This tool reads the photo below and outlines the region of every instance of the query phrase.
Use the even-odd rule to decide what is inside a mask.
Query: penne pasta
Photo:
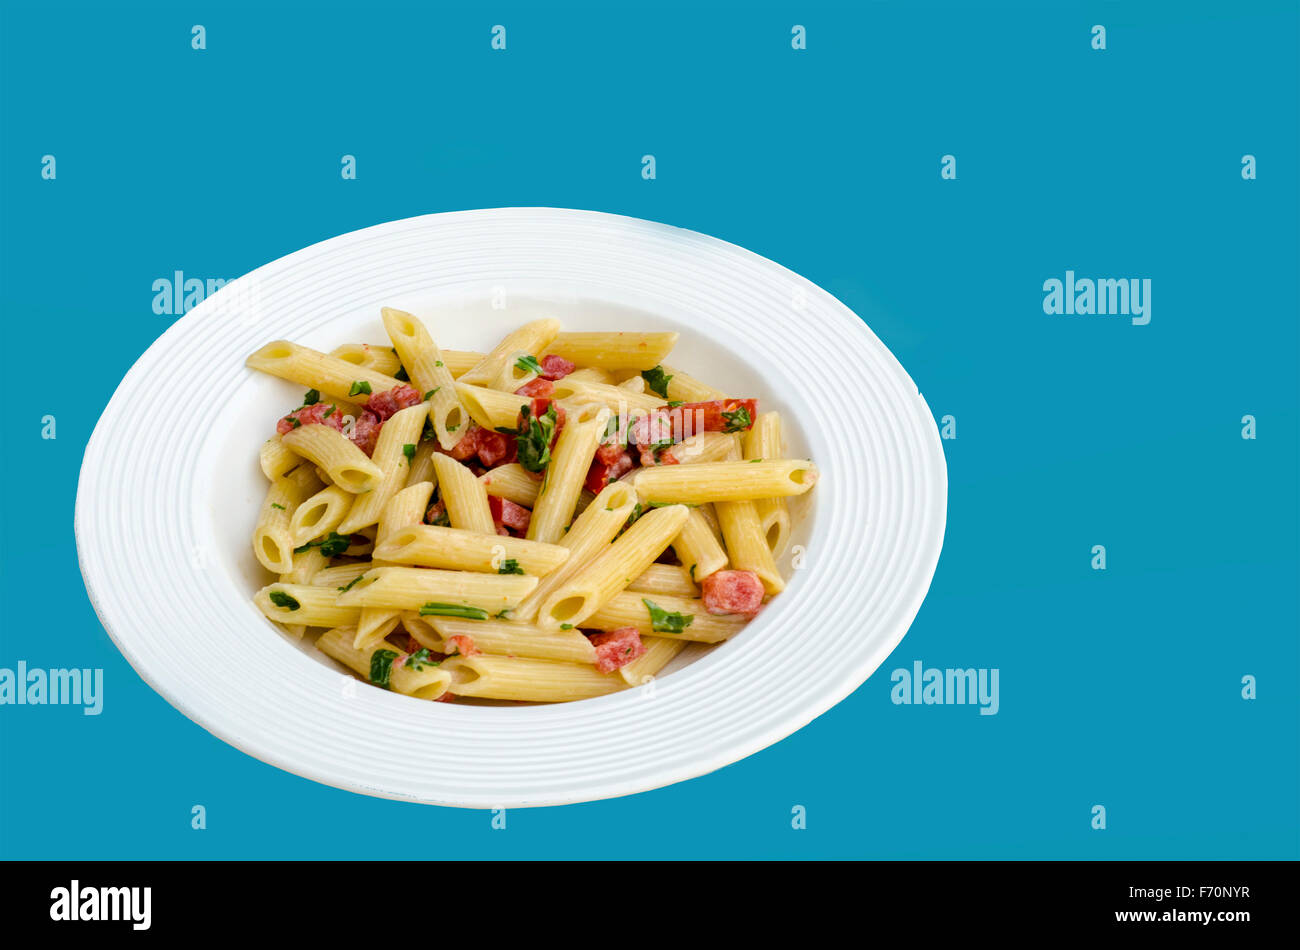
[[[424,398],[428,417],[434,428],[438,442],[445,449],[450,450],[463,438],[469,427],[469,416],[459,397],[451,370],[447,367],[439,348],[422,323],[409,313],[385,307],[381,312],[385,328],[415,387]]]
[[[368,492],[357,496],[339,528],[340,533],[349,534],[378,523],[386,504],[405,487],[411,461],[415,454],[426,417],[426,407],[422,404],[399,410],[383,424],[370,461],[379,468],[381,475],[379,482]]]
[[[443,615],[460,616],[472,619],[487,619],[515,606],[537,586],[538,578],[525,575],[499,575],[476,572],[404,567],[380,567],[368,571],[348,590],[338,595],[339,607],[387,607],[401,610],[430,611],[445,608]]]
[[[385,505],[377,525],[375,541],[376,550],[397,531],[421,522],[429,505],[433,489],[432,482],[420,482],[405,488],[392,497]],[[372,644],[390,631],[389,620],[397,616],[399,612],[387,608],[363,607],[361,611],[355,634],[354,646],[361,647]],[[391,563],[376,557],[370,563],[369,567],[381,567]]]
[[[485,487],[469,470],[450,457],[438,454],[434,456],[433,462],[440,493],[451,527],[496,536],[495,524],[492,517]]]
[[[447,641],[454,636],[469,637],[476,648],[488,654],[537,658],[591,664],[595,663],[595,650],[588,639],[577,629],[564,630],[543,628],[535,625],[506,621],[475,621],[435,616],[426,618],[439,639],[438,652],[448,652]]]
[[[315,539],[326,536],[337,529],[357,496],[331,484],[301,503],[295,510],[291,519],[292,544],[296,549]]]
[[[669,545],[687,519],[689,509],[682,506],[670,506],[651,511],[640,518],[606,550],[599,553],[582,573],[554,591],[540,607],[537,621],[541,626],[553,627],[568,623],[578,628],[609,599],[623,590],[652,563]]]
[[[332,484],[354,494],[358,494],[375,489],[383,479],[383,470],[368,458],[352,441],[330,426],[321,424],[310,424],[290,431],[281,436],[281,441],[291,450],[325,470]]]
[[[529,522],[527,537],[531,540],[555,543],[565,534],[573,519],[575,508],[598,445],[605,432],[610,413],[601,407],[589,407],[571,414],[557,440]]]
[[[281,340],[268,344],[246,359],[247,366],[313,389],[336,400],[350,400],[364,394],[357,391],[359,383],[366,384],[372,394],[387,391],[403,384],[395,378],[297,344]]]
[[[714,643],[726,640],[745,627],[750,618],[740,615],[716,615],[708,613],[703,601],[665,594],[651,595],[640,592],[624,591],[613,596],[585,620],[583,625],[590,628],[612,630],[633,626],[644,636],[674,636],[686,641]]]
[[[290,572],[293,567],[293,550],[296,546],[293,541],[292,518],[297,508],[322,485],[311,467],[301,466],[274,480],[269,487],[261,508],[252,541],[255,556],[267,570],[277,574]]]
[[[396,379],[396,375],[402,368],[402,361],[396,351],[390,346],[359,343],[351,343],[342,345],[330,351],[328,355],[352,364]]]
[[[521,354],[539,357],[549,352],[548,347],[560,330],[559,320],[547,318],[526,323],[508,335],[473,367],[463,374],[460,381],[467,384],[490,387],[495,383],[503,381],[511,366]]]
[[[757,415],[752,428],[743,436],[743,455],[746,460],[781,458],[784,453],[780,416],[777,412],[764,412]],[[788,504],[783,497],[757,499],[754,504],[763,535],[774,558],[779,558],[788,544],[791,524]]]
[[[495,431],[499,428],[515,429],[521,408],[530,404],[531,398],[484,387],[472,386],[457,380],[456,389],[458,396],[473,420],[484,428]]]
[[[502,498],[531,509],[536,503],[542,484],[540,479],[535,478],[516,462],[495,467],[478,478],[489,495]]]
[[[698,508],[692,508],[679,534],[673,541],[674,552],[690,580],[696,583],[728,565],[728,556],[719,538],[715,535],[707,518]]]
[[[370,562],[353,562],[323,568],[314,574],[307,583],[313,586],[319,586],[332,588],[339,592],[345,589],[352,581],[366,573],[372,566]]]
[[[678,369],[666,366],[662,367],[667,379],[668,401],[687,403],[698,403],[726,399],[725,393],[700,381]]]
[[[677,332],[642,333],[620,332],[566,332],[557,334],[551,342],[548,352],[569,360],[581,367],[597,367],[608,370],[626,369],[649,370],[660,364],[675,345],[679,337]]]
[[[564,378],[574,381],[592,382],[610,385],[614,384],[615,380],[609,371],[596,367],[582,367],[569,374]]]
[[[375,557],[392,563],[458,570],[510,574],[546,575],[562,564],[570,555],[569,549],[559,545],[511,537],[422,524],[413,524],[397,530],[375,548]]]
[[[326,631],[315,641],[317,649],[341,663],[369,682],[418,699],[437,700],[446,692],[452,676],[439,662],[410,656],[382,638],[366,647],[354,647],[354,632],[348,629],[337,628]]]
[[[681,597],[696,598],[700,596],[699,587],[691,580],[686,567],[674,565],[653,563],[627,586],[629,591],[658,594],[670,594]]]
[[[644,637],[643,642],[646,652],[617,671],[630,686],[641,686],[651,681],[689,642],[682,639],[667,636],[663,637]]]
[[[299,624],[316,627],[355,626],[359,616],[359,608],[338,605],[339,592],[324,586],[300,584],[275,583],[262,588],[254,597],[254,602],[267,618],[285,624]]]
[[[284,446],[278,434],[263,443],[259,453],[259,461],[261,469],[268,479],[273,482],[279,477],[286,474],[301,462],[302,458]]]
[[[575,380],[570,376],[554,382],[553,398],[565,405],[579,406],[594,403],[608,408],[612,412],[626,417],[630,410],[653,410],[665,405],[665,401],[653,394],[639,393],[618,386]]]
[[[657,504],[687,504],[726,501],[753,501],[757,499],[798,495],[808,491],[817,480],[818,472],[815,464],[806,460],[763,460],[746,462],[738,460],[681,465],[659,466],[640,472],[635,485],[642,502]]]
[[[443,667],[452,675],[449,691],[455,695],[505,700],[540,702],[562,702],[604,695],[627,687],[620,676],[596,672],[593,666],[542,659],[481,655],[469,657],[455,657],[444,662]]]

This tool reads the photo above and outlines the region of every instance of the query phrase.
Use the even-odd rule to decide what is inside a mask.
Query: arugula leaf
[[[416,445],[408,443],[403,445],[402,451],[409,463],[413,461],[416,453]]]
[[[722,417],[725,422],[724,431],[729,433],[746,430],[752,426],[753,421],[746,407],[740,405],[733,412],[721,412]]]
[[[273,605],[293,611],[300,608],[300,602],[288,594],[282,591],[276,590],[269,593],[269,598]]]
[[[522,467],[533,472],[542,472],[550,462],[551,454],[550,446],[556,428],[557,416],[555,405],[551,403],[541,418],[533,417],[531,413],[531,406],[522,406],[520,410],[520,424],[515,434],[517,438],[517,459]]]
[[[390,683],[393,662],[398,656],[397,652],[387,649],[380,649],[371,654],[369,678],[370,682],[376,685],[388,688]]]
[[[540,375],[543,370],[536,358],[530,355],[526,355],[516,359],[515,366],[521,373],[532,373]]]
[[[525,572],[520,566],[517,559],[504,559],[501,563],[496,573],[504,575],[523,575]]]
[[[429,667],[439,667],[441,661],[433,660],[429,648],[423,648],[409,655],[402,665],[407,668],[413,668],[416,672],[420,672]]]
[[[332,531],[323,539],[309,542],[295,549],[293,553],[303,553],[315,546],[319,546],[322,554],[327,557],[334,557],[340,555],[351,546],[351,536],[341,535],[336,532]]]
[[[433,602],[429,602],[422,606],[419,611],[420,616],[436,615],[458,617],[465,619],[484,620],[488,619],[488,612],[480,608],[470,606]]]
[[[361,394],[372,394],[372,389],[370,383],[366,381],[354,381],[349,390],[349,396],[355,396]]]
[[[669,381],[673,378],[673,374],[666,374],[661,364],[649,370],[642,371],[641,375],[649,389],[654,393],[665,399],[668,397],[667,387]]]
[[[679,612],[667,612],[649,599],[642,598],[650,614],[652,630],[656,632],[674,633],[680,633],[693,622],[694,615],[685,615]]]
[[[320,394],[318,390],[313,388],[307,391],[304,396],[303,406],[309,406],[318,403],[320,399]]]

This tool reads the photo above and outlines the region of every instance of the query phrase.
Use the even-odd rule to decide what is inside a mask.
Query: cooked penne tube
[[[707,402],[726,398],[726,393],[706,384],[678,369],[663,365],[662,370],[668,377],[667,387],[668,400],[685,403]]]
[[[785,582],[777,567],[756,509],[756,503],[752,501],[716,502],[715,507],[723,535],[729,560],[733,569],[752,571],[757,574],[768,594],[777,594],[785,588]]]
[[[260,589],[254,597],[254,602],[269,619],[285,624],[299,624],[315,627],[355,626],[359,616],[359,608],[338,605],[339,591],[327,587],[312,585],[275,583]]]
[[[529,354],[539,358],[546,353],[551,352],[548,348],[560,329],[560,322],[552,318],[530,321],[509,334],[473,367],[461,376],[461,381],[468,384],[488,387],[499,380],[508,363],[519,358],[519,354]]]
[[[312,546],[305,550],[295,551],[292,560],[292,570],[279,576],[279,582],[283,584],[311,584],[314,576],[321,570],[327,567],[329,559],[321,552],[319,546]],[[296,638],[301,638],[306,630],[306,624],[284,624],[286,631]]]
[[[616,384],[616,388],[622,389],[637,394],[646,394],[646,389],[645,380],[638,374]]]
[[[354,494],[370,491],[382,481],[383,471],[350,440],[332,427],[324,424],[309,424],[285,433],[281,438],[286,447],[325,470],[332,484]]]
[[[670,636],[663,637],[644,637],[642,641],[647,650],[644,654],[618,670],[619,675],[631,686],[641,686],[649,682],[687,645],[688,641]]]
[[[261,469],[268,479],[272,481],[293,469],[301,462],[302,458],[284,446],[278,434],[263,443],[259,453],[259,461]]]
[[[572,522],[576,505],[599,442],[605,433],[610,414],[607,409],[591,406],[570,414],[557,440],[529,522],[527,537],[531,540],[554,543],[561,539]]]
[[[316,641],[316,648],[338,661],[372,684],[386,686],[395,692],[425,700],[436,700],[446,692],[452,676],[439,662],[415,658],[382,639],[367,646],[358,648],[353,645],[354,631],[344,628],[327,630]]]
[[[626,416],[630,410],[651,410],[664,406],[666,402],[653,394],[638,393],[618,386],[575,380],[571,375],[554,382],[553,398],[567,406],[578,406],[593,403],[605,406],[613,412]]]
[[[332,588],[340,592],[348,586],[352,581],[361,576],[372,567],[371,562],[352,562],[324,568],[313,574],[308,583],[312,586],[319,586]]]
[[[731,434],[718,432],[702,432],[691,436],[674,445],[670,450],[673,458],[680,464],[696,464],[710,462],[727,461],[734,446],[734,438]]]
[[[597,672],[593,666],[543,659],[482,655],[468,657],[457,657],[444,661],[443,666],[453,677],[448,691],[455,695],[506,700],[541,702],[559,702],[601,696],[627,687],[620,676]]]
[[[535,625],[505,621],[475,621],[436,616],[425,618],[436,632],[442,645],[438,652],[447,652],[447,641],[454,636],[465,636],[470,638],[476,648],[488,654],[558,660],[589,664],[595,663],[595,650],[588,639],[577,629],[564,630],[543,628]]]
[[[432,458],[440,493],[451,527],[496,536],[495,524],[492,517],[486,490],[470,470],[448,456],[439,454]]]
[[[400,410],[390,417],[382,426],[370,461],[381,470],[381,480],[369,491],[356,497],[340,528],[340,533],[349,534],[378,523],[386,503],[405,487],[411,460],[414,456],[427,414],[426,406],[422,404]]]
[[[394,563],[427,567],[506,574],[527,574],[541,576],[548,574],[568,559],[570,552],[564,546],[511,537],[429,525],[413,524],[397,530],[375,548],[375,558]]]
[[[511,620],[524,622],[533,620],[542,604],[554,591],[577,575],[599,554],[607,550],[634,510],[636,496],[631,487],[621,482],[615,482],[604,488],[560,540],[559,544],[571,550],[570,557],[563,565],[542,579],[535,590],[510,613]]]
[[[713,531],[705,515],[699,509],[693,508],[677,537],[673,541],[674,551],[689,579],[697,583],[717,571],[727,567],[728,555]]]
[[[425,481],[410,485],[393,496],[384,507],[377,526],[375,541],[376,550],[397,531],[422,522],[433,491],[433,483]],[[374,643],[392,629],[388,622],[398,615],[398,611],[377,607],[364,607],[361,611],[355,634],[354,647],[363,647]],[[375,557],[370,563],[370,567],[380,567],[392,563]]]
[[[330,351],[328,355],[360,367],[372,370],[378,373],[395,378],[397,373],[402,367],[402,361],[396,351],[391,346],[360,343],[350,343],[341,345]]]
[[[579,627],[608,600],[621,591],[647,568],[669,545],[687,519],[689,510],[685,506],[675,505],[654,510],[643,515],[606,550],[597,555],[581,573],[552,593],[539,609],[537,622],[543,626],[552,627],[567,623]]]
[[[247,366],[313,389],[336,400],[350,400],[365,396],[364,392],[359,392],[357,384],[367,384],[371,394],[385,392],[403,383],[387,375],[282,339],[268,344],[247,358]]]
[[[459,378],[485,358],[485,354],[472,351],[442,350],[442,359],[454,378]]]
[[[438,444],[435,440],[419,442],[414,457],[410,463],[410,469],[407,476],[407,484],[412,485],[426,481],[432,483],[436,481],[436,476],[433,465],[433,456],[437,453],[436,448]]]
[[[542,485],[541,480],[533,477],[516,461],[491,469],[478,478],[489,495],[502,498],[531,509],[535,504]]]
[[[677,332],[636,333],[631,332],[564,332],[554,337],[547,352],[569,360],[581,367],[598,367],[608,370],[624,369],[649,370],[660,364],[675,345],[679,337]]]
[[[784,452],[780,415],[776,412],[758,413],[753,425],[743,436],[743,455],[746,460],[781,458]],[[780,557],[788,543],[791,523],[788,505],[785,498],[759,498],[755,502],[755,508],[765,539],[775,559]]]
[[[653,563],[627,587],[629,591],[657,594],[669,594],[688,598],[700,596],[700,588],[691,580],[686,567],[667,564]]]
[[[338,528],[357,496],[331,484],[301,503],[295,510],[291,519],[292,544],[297,548],[316,538],[324,537]]]
[[[642,636],[675,636],[688,641],[716,643],[727,639],[745,627],[750,618],[746,616],[709,614],[702,600],[683,598],[672,595],[651,595],[640,592],[624,591],[613,596],[598,610],[584,620],[583,627],[611,630],[634,626]],[[662,614],[652,614],[651,604],[669,617],[665,622]],[[655,623],[655,616],[660,616],[660,623]]]
[[[525,575],[500,575],[475,572],[405,567],[380,567],[368,571],[347,591],[338,595],[340,607],[387,607],[402,610],[435,610],[445,607],[444,615],[462,616],[472,619],[487,619],[515,606],[537,586],[538,578]]]
[[[594,382],[604,384],[614,384],[614,379],[609,371],[596,367],[582,367],[569,374],[565,378],[576,381]]]
[[[658,504],[684,504],[725,501],[752,501],[756,499],[797,495],[808,491],[817,480],[818,470],[812,462],[805,460],[765,460],[758,461],[727,461],[680,465],[657,466],[640,472],[635,484],[642,502]]]
[[[400,611],[400,623],[404,630],[418,642],[421,646],[435,652],[444,652],[445,643],[442,638],[429,622],[429,618],[420,616],[419,611]]]
[[[522,407],[530,404],[531,398],[484,387],[472,386],[457,380],[456,391],[461,401],[475,422],[485,428],[494,431],[500,428],[516,429],[519,412]]]
[[[300,466],[287,474],[274,480],[269,487],[261,508],[252,539],[253,549],[258,560],[268,570],[278,574],[291,572],[293,564],[293,548],[292,517],[299,505],[322,486],[313,469],[307,466]]]
[[[458,395],[452,373],[445,363],[441,351],[423,324],[411,314],[386,307],[381,311],[385,328],[412,382],[425,399],[427,415],[433,426],[439,443],[445,449],[450,450],[463,438],[468,428],[469,416]]]

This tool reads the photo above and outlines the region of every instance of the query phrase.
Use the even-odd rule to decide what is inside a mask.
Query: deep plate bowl
[[[785,737],[837,703],[865,681],[903,637],[927,591],[943,543],[947,474],[933,417],[906,372],[859,318],[823,290],[767,259],[701,234],[609,214],[552,209],[496,209],[414,217],[339,236],[272,262],[221,289],[171,326],[136,363],[116,391],[87,445],[77,494],[76,532],[83,577],[98,616],[129,663],[171,704],[218,737],[270,764],[330,785],[382,797],[468,807],[519,807],[601,799],[658,787],[718,769]],[[423,702],[359,683],[326,657],[287,638],[251,604],[251,594],[271,579],[253,558],[250,537],[266,484],[256,452],[282,414],[301,400],[301,388],[246,370],[244,357],[271,339],[287,338],[325,351],[345,342],[385,342],[378,309],[386,304],[419,315],[443,348],[484,350],[529,318],[557,316],[568,330],[680,330],[671,364],[731,394],[759,397],[761,408],[781,411],[790,456],[814,458],[823,476],[811,493],[798,500],[791,546],[779,563],[790,584],[741,634],[714,648],[691,648],[647,687],[558,705],[492,706]],[[212,412],[140,413],[160,393],[186,393]]]

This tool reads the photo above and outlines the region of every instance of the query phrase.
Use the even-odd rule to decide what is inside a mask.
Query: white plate
[[[86,448],[77,498],[76,535],[85,584],[101,621],[133,668],[172,705],[218,737],[270,764],[322,783],[382,797],[469,807],[521,807],[601,799],[655,788],[715,770],[786,737],[854,691],[899,643],[924,599],[941,549],[946,515],[946,469],[934,420],[905,370],[857,316],[823,290],[769,260],[708,236],[631,218],[559,209],[496,209],[414,217],[336,237],[261,267],[198,305],[149,348],[119,386]],[[422,702],[358,683],[314,650],[301,650],[253,607],[249,598],[268,578],[253,559],[250,535],[265,488],[256,450],[302,389],[245,369],[245,356],[272,339],[289,338],[324,350],[351,341],[384,342],[379,306],[406,308],[424,319],[442,347],[485,350],[508,330],[540,313],[554,314],[570,329],[680,329],[673,365],[783,414],[792,456],[815,458],[822,473],[793,536],[803,556],[783,594],[738,636],[661,676],[650,686],[576,703],[511,707]]]

